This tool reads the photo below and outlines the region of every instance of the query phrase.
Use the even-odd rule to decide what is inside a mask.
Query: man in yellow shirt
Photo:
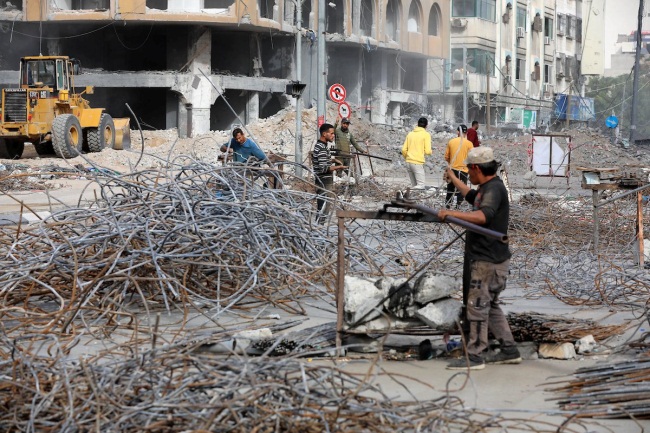
[[[455,175],[460,180],[466,185],[468,181],[468,168],[464,163],[470,150],[474,147],[472,142],[467,139],[467,126],[462,124],[457,128],[458,137],[452,139],[448,142],[445,153],[445,159]],[[454,195],[456,195],[456,208],[460,207],[463,199],[460,191],[455,188],[454,183],[450,182],[447,185],[447,191],[445,203],[447,209],[450,209],[453,202]]]
[[[425,155],[432,155],[431,142],[431,136],[425,129],[428,124],[428,120],[424,117],[419,119],[416,127],[407,136],[402,149],[402,154],[406,161],[407,169],[411,183],[412,189],[425,189],[425,171],[424,169]]]

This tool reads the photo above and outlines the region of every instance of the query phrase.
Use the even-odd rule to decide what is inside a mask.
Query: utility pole
[[[467,48],[463,46],[463,122],[466,126],[468,115],[468,110],[467,97],[468,99],[467,88],[468,84],[467,79]]]
[[[318,54],[317,83],[317,119],[319,128],[326,120],[326,110],[325,87],[326,81],[325,60],[326,52],[325,48],[326,26],[326,0],[320,0],[318,3]]]
[[[565,127],[568,131],[570,124],[570,105],[572,90],[573,82],[572,80],[569,84],[568,94],[566,99],[565,108]]]
[[[296,98],[296,121],[295,144],[295,160],[296,166],[295,173],[298,178],[302,178],[302,162],[303,158],[302,149],[302,105],[301,96],[299,93]],[[299,83],[301,80],[301,45],[302,9],[301,4],[303,0],[295,0],[296,8],[296,76],[295,80]]]
[[[643,10],[644,0],[639,0],[638,21],[636,36],[636,48],[635,57],[634,76],[633,87],[632,102],[630,126],[630,144],[634,144],[636,136],[636,101],[638,90],[638,84],[639,66],[642,36],[642,32]]]
[[[489,135],[490,131],[491,117],[490,113],[491,103],[490,98],[491,100],[490,93],[490,83],[491,77],[490,58],[488,55],[486,63],[487,70],[486,71],[486,130]]]

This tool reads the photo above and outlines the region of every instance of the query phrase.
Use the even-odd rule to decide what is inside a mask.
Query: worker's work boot
[[[454,360],[447,365],[445,369],[452,370],[477,370],[484,369],[485,365],[484,361],[482,357],[478,355],[469,354],[465,357],[460,358]]]
[[[485,362],[488,364],[517,364],[521,363],[522,359],[517,347],[513,345],[514,346],[507,346],[503,347],[497,352],[488,353],[485,357]]]

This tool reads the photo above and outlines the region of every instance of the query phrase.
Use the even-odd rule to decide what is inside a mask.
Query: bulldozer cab
[[[26,57],[21,60],[20,71],[21,81],[20,83],[22,88],[38,88],[47,87],[51,88],[54,94],[61,90],[68,90],[72,87],[71,78],[71,74],[73,67],[72,62],[69,61],[67,57]]]

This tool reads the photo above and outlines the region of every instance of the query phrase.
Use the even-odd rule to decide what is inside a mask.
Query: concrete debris
[[[348,351],[362,353],[376,353],[380,351],[382,347],[381,340],[370,337],[366,335],[361,335],[354,334],[350,335],[347,335],[344,340],[343,343],[345,347]]]
[[[457,321],[460,316],[462,305],[460,301],[453,299],[445,299],[445,300],[430,303],[415,312],[415,316],[421,320],[430,327],[435,330],[444,331],[448,331],[454,329]]]
[[[361,324],[354,328],[355,331],[363,333],[384,332],[387,330],[404,330],[415,327],[422,326],[422,321],[414,318],[410,319],[401,319],[389,314],[383,314],[382,316],[368,322]]]
[[[352,276],[345,276],[344,299],[345,320],[349,323],[355,323],[360,320],[369,321],[376,318],[382,313],[382,309],[377,307],[388,294],[388,289],[381,289],[381,284],[377,284],[371,280]]]
[[[575,350],[577,354],[591,353],[598,345],[593,336],[594,335],[588,335],[580,339],[575,342]]]
[[[539,356],[543,358],[548,358],[565,360],[574,359],[576,356],[576,352],[573,344],[569,343],[542,343],[539,347],[538,352]]]
[[[435,274],[427,273],[420,276],[415,284],[415,302],[421,305],[444,298],[448,297],[458,292],[461,288],[461,280],[457,277],[453,277],[441,274]]]

